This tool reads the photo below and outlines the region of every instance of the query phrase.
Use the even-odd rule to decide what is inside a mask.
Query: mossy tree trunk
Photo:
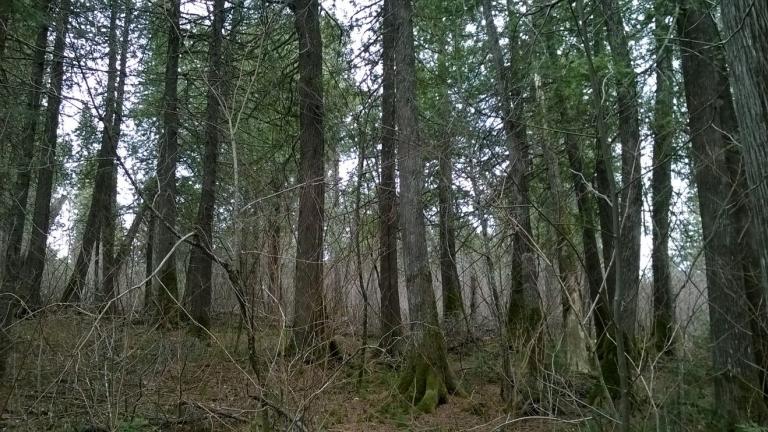
[[[399,390],[424,412],[431,412],[438,404],[446,402],[449,393],[457,391],[458,385],[448,363],[443,334],[439,326],[436,301],[433,289],[427,246],[422,193],[423,189],[424,148],[419,131],[415,89],[416,77],[413,23],[413,10],[411,0],[394,0],[392,4],[392,11],[395,17],[397,32],[395,55],[397,92],[396,98],[400,171],[401,198],[400,203],[400,220],[402,228],[405,265],[405,276],[411,324],[412,343],[405,368],[400,381]]]

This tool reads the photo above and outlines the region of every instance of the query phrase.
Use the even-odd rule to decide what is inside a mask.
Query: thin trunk
[[[281,214],[282,208],[279,193],[282,188],[282,183],[273,178],[273,191],[274,195],[270,216],[267,237],[267,270],[269,282],[269,288],[270,298],[266,301],[273,306],[268,309],[272,312],[276,312],[282,315],[281,311],[283,307],[281,269]]]
[[[398,343],[403,332],[401,314],[398,275],[397,230],[398,222],[396,200],[395,167],[396,163],[395,146],[396,148],[395,64],[394,53],[397,31],[392,5],[395,0],[384,0],[382,32],[383,44],[382,109],[381,148],[381,179],[378,191],[379,197],[379,212],[380,224],[379,228],[380,258],[379,288],[381,301],[381,318],[380,322],[381,346],[392,354],[398,352]]]
[[[41,284],[47,252],[47,242],[51,221],[51,201],[56,163],[56,147],[58,139],[57,134],[59,123],[64,76],[64,60],[71,7],[71,0],[62,0],[59,6],[53,50],[50,77],[46,107],[46,123],[37,176],[35,203],[32,221],[32,232],[23,270],[24,274],[24,296],[32,306],[41,304],[40,294]]]
[[[195,227],[196,231],[195,238],[198,243],[209,251],[213,251],[213,229],[217,175],[217,164],[221,135],[221,107],[223,67],[222,57],[223,31],[225,16],[225,0],[213,0],[213,22],[211,38],[209,45],[209,67],[207,79],[206,142],[203,158],[203,174],[201,195],[198,207]],[[199,247],[193,247],[190,253],[190,260],[186,280],[190,303],[190,314],[195,323],[195,333],[201,337],[210,325],[210,310],[212,298],[212,261]]]
[[[588,64],[593,108],[595,117],[596,147],[595,151],[597,163],[600,168],[596,170],[596,181],[604,187],[598,198],[599,202],[603,247],[603,265],[606,270],[605,277],[601,280],[599,289],[595,291],[596,271],[588,269],[588,278],[590,278],[590,297],[596,309],[594,317],[597,343],[596,347],[604,382],[611,397],[616,403],[621,420],[622,431],[629,429],[629,388],[625,341],[626,335],[618,326],[615,316],[621,313],[622,285],[621,259],[617,255],[615,245],[616,238],[615,233],[619,233],[619,200],[613,169],[611,145],[608,140],[603,105],[604,96],[600,78],[594,63],[591,50],[584,26],[583,2],[579,0],[576,4],[575,16],[579,34]],[[585,244],[585,256],[593,260],[591,238]],[[585,201],[582,216],[587,216],[588,205]],[[610,240],[610,248],[606,248],[606,240]],[[575,181],[575,185],[581,185],[580,181]],[[597,312],[598,308],[602,309],[602,313]],[[584,232],[585,237],[589,234]]]
[[[121,249],[115,256],[114,245],[116,234],[116,223],[118,219],[117,208],[117,167],[116,163],[117,157],[117,148],[121,134],[127,74],[127,65],[130,37],[130,32],[133,15],[133,8],[129,0],[125,10],[120,46],[119,74],[116,91],[112,130],[112,137],[113,143],[109,157],[112,171],[109,177],[110,184],[106,188],[109,192],[109,201],[106,206],[107,218],[102,227],[102,237],[105,244],[104,264],[106,270],[101,289],[103,301],[109,302],[116,295],[114,283],[118,275],[121,260],[119,256]]]
[[[651,183],[652,201],[653,247],[651,255],[653,280],[653,331],[654,343],[658,353],[674,354],[674,338],[675,314],[674,301],[671,287],[670,262],[668,246],[670,233],[670,207],[672,195],[671,172],[674,133],[673,114],[674,107],[672,51],[672,44],[668,42],[671,27],[667,20],[670,15],[667,1],[657,0],[655,9],[656,69],[656,89],[653,121],[651,125],[654,143],[653,152],[653,171]]]
[[[727,137],[737,131],[723,129],[730,127],[725,105],[730,104],[728,84],[717,26],[703,1],[695,0],[681,0],[681,13],[678,22],[678,29],[682,51],[682,66],[688,112],[691,141],[691,159],[697,186],[703,233],[710,321],[715,390],[715,410],[726,428],[757,419],[766,412],[758,382],[758,372],[751,343],[749,305],[742,272],[740,268],[739,221],[735,211],[738,205],[737,186],[729,172],[729,141]]]
[[[455,228],[455,215],[452,189],[453,185],[452,166],[452,160],[449,148],[444,148],[438,157],[438,197],[440,260],[441,283],[442,287],[444,327],[449,340],[459,341],[469,330],[464,319],[465,314],[458,271],[456,261]]]
[[[108,42],[109,49],[108,60],[108,75],[105,100],[105,108],[102,120],[103,125],[100,148],[97,154],[97,165],[91,199],[81,243],[76,260],[75,267],[62,295],[61,302],[79,302],[83,297],[86,279],[91,261],[91,257],[95,250],[98,262],[99,240],[104,224],[113,217],[110,212],[113,192],[111,187],[115,163],[116,146],[118,138],[114,126],[118,74],[118,12],[117,1],[113,0],[110,20]],[[102,290],[97,287],[96,302],[101,302]],[[98,276],[98,265],[96,265],[95,278],[97,286],[101,281]],[[110,222],[114,227],[114,222]]]
[[[325,167],[324,107],[322,73],[322,43],[318,0],[296,0],[292,5],[299,44],[299,78],[298,83],[300,144],[299,172],[300,194],[295,278],[294,337],[299,350],[307,349],[326,339],[325,310],[323,295],[324,282],[323,265],[323,244],[325,181]]]
[[[362,191],[365,175],[364,170],[364,166],[366,155],[366,137],[363,132],[359,138],[358,149],[357,174],[355,194],[354,221],[354,237],[355,257],[358,283],[363,303],[362,317],[361,350],[361,366],[358,373],[358,383],[362,379],[366,363],[366,351],[368,335],[368,310],[369,304],[367,287],[365,282],[362,255],[362,241],[360,232],[362,227],[362,213],[361,209],[362,195]],[[364,133],[365,125],[360,127]]]
[[[158,192],[155,205],[159,214],[155,224],[155,244],[153,248],[154,266],[158,267],[165,262],[154,277],[153,290],[157,300],[159,319],[166,324],[175,325],[178,319],[177,308],[178,284],[175,252],[173,249],[176,239],[172,229],[176,224],[177,211],[176,206],[176,171],[178,156],[179,113],[178,96],[179,61],[181,46],[180,21],[180,0],[165,0],[164,5],[167,22],[167,50],[165,70],[162,118],[163,131],[159,139],[158,148],[157,170]]]
[[[569,134],[565,136],[566,149],[570,167],[573,174],[572,179],[579,215],[584,258],[583,263],[589,291],[590,304],[594,310],[592,314],[596,338],[596,352],[602,376],[609,394],[613,395],[620,388],[618,366],[615,345],[615,327],[613,323],[610,301],[605,284],[606,279],[601,266],[594,219],[594,205],[592,195],[586,182],[583,169],[582,152],[574,135]]]
[[[440,403],[446,402],[448,394],[458,389],[456,380],[448,363],[443,335],[439,326],[437,308],[433,287],[427,247],[423,194],[424,147],[420,137],[418,122],[418,109],[416,105],[416,74],[413,23],[413,8],[411,0],[394,0],[392,5],[397,31],[395,55],[396,73],[396,111],[398,130],[398,152],[400,164],[400,222],[402,227],[405,264],[405,276],[413,342],[407,363],[399,384],[399,391],[408,397],[421,411],[430,412]]]
[[[154,249],[157,218],[154,212],[150,212],[149,216],[146,219],[146,227],[145,260],[145,277],[143,307],[143,315],[150,316],[155,313],[156,307],[154,303],[156,297],[153,293],[153,284],[151,276],[154,268]],[[154,192],[150,197],[155,197]]]

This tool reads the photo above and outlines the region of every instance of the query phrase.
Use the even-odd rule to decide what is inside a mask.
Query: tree
[[[155,232],[153,251],[154,267],[158,269],[153,282],[153,289],[157,298],[158,312],[161,320],[172,325],[176,322],[178,286],[175,253],[174,247],[176,240],[174,232],[177,214],[176,203],[176,171],[178,156],[179,112],[178,95],[179,61],[181,46],[180,21],[180,0],[164,0],[163,4],[165,17],[167,18],[167,46],[164,81],[162,116],[162,132],[158,142],[157,171],[158,188],[155,203],[158,214],[155,220]]]
[[[115,160],[120,124],[115,121],[116,117],[118,85],[120,73],[118,69],[118,53],[121,47],[118,43],[118,2],[113,0],[110,11],[108,45],[109,49],[108,58],[108,75],[106,89],[104,113],[100,117],[103,125],[101,139],[101,145],[97,155],[97,165],[90,203],[82,239],[76,260],[75,267],[62,296],[62,302],[80,301],[93,252],[98,257],[99,253],[98,246],[104,224],[113,219],[112,204],[112,197],[115,193],[112,189],[117,186],[112,180],[115,167]],[[103,291],[100,287],[97,298],[103,297]],[[123,79],[122,86],[126,85]],[[114,229],[111,234],[114,238]],[[96,272],[98,276],[98,265]]]
[[[416,74],[413,23],[413,9],[411,0],[394,0],[392,6],[397,32],[395,49],[396,79],[396,108],[397,114],[400,193],[400,221],[402,229],[406,287],[407,291],[412,343],[406,364],[399,383],[399,391],[410,399],[421,411],[430,412],[439,404],[446,402],[448,394],[458,390],[458,384],[448,363],[443,335],[439,326],[436,301],[434,294],[427,247],[423,196],[423,148],[418,127],[418,110],[415,97]]]
[[[298,179],[300,187],[295,280],[294,339],[299,349],[303,350],[325,340],[325,308],[323,298],[323,243],[325,180],[325,150],[323,88],[322,77],[323,47],[320,27],[319,0],[297,0],[291,5],[295,17],[294,24],[298,38],[299,78],[297,84],[299,99],[299,142],[300,150]]]
[[[26,224],[26,217],[29,198],[29,193],[36,137],[43,92],[43,83],[46,66],[45,58],[47,47],[49,28],[48,16],[42,16],[37,26],[37,34],[33,51],[33,58],[30,73],[31,81],[25,105],[25,112],[17,156],[15,163],[16,177],[11,192],[12,196],[10,204],[11,208],[9,212],[10,225],[3,263],[4,267],[2,285],[2,293],[15,293],[21,285],[20,272],[22,265],[22,242]],[[48,14],[50,6],[49,0],[41,0],[38,6],[40,15]],[[5,318],[8,314],[0,312]]]
[[[730,91],[717,27],[704,2],[697,0],[684,0],[680,2],[681,11],[678,26],[682,55],[682,66],[691,140],[691,159],[697,186],[703,233],[710,320],[710,331],[713,343],[712,352],[715,389],[715,408],[720,418],[729,428],[765,414],[749,330],[750,323],[749,308],[741,267],[739,244],[739,228],[735,211],[738,206],[736,191],[740,187],[730,173],[728,157],[734,158],[729,137],[735,133],[728,119],[727,110],[731,109]]]
[[[621,143],[621,187],[619,214],[620,218],[619,239],[621,243],[620,253],[618,257],[621,261],[622,275],[622,287],[617,286],[615,295],[620,303],[621,314],[616,317],[618,327],[627,337],[629,343],[633,338],[636,324],[639,283],[640,250],[642,199],[640,122],[639,117],[637,79],[630,54],[628,38],[624,29],[624,22],[618,0],[601,0],[600,5],[604,13],[608,40],[616,73],[616,102],[618,114],[618,132]]]
[[[41,284],[47,252],[47,241],[51,222],[51,203],[54,175],[56,168],[56,148],[58,140],[58,130],[64,78],[64,62],[71,5],[70,0],[62,0],[58,7],[50,75],[50,82],[47,95],[45,128],[37,176],[36,190],[32,220],[32,232],[23,268],[24,280],[23,296],[33,308],[41,303],[40,294]]]
[[[675,311],[671,283],[669,251],[670,207],[672,194],[671,173],[674,134],[673,113],[674,105],[672,51],[672,45],[669,41],[671,26],[668,22],[668,2],[655,1],[655,27],[654,32],[656,47],[656,85],[653,121],[651,125],[654,143],[653,154],[653,170],[651,183],[652,201],[653,246],[652,253],[653,293],[653,329],[654,343],[658,353],[674,354],[673,338],[675,322]]]
[[[379,287],[381,302],[381,312],[380,327],[382,336],[381,345],[392,353],[398,350],[397,342],[402,335],[402,325],[398,276],[397,223],[395,168],[396,162],[396,105],[395,82],[396,76],[394,55],[397,33],[395,17],[392,9],[394,0],[384,0],[382,12],[382,55],[383,71],[382,80],[381,125],[380,182],[378,190],[380,227],[379,225],[379,262],[380,266],[379,279]]]
[[[748,221],[756,233],[757,251],[762,276],[758,278],[756,290],[751,299],[754,319],[753,330],[756,339],[755,350],[758,359],[762,358],[762,385],[764,396],[768,401],[768,180],[768,108],[768,43],[765,37],[768,31],[768,5],[763,2],[749,2],[742,0],[732,0],[721,4],[724,29],[726,34],[725,50],[727,55],[740,134],[739,139],[742,145],[751,202],[752,221]]]
[[[521,362],[528,364],[531,384],[527,390],[516,377],[515,371],[507,358],[503,360],[504,380],[502,386],[502,393],[509,406],[516,410],[523,408],[530,401],[530,390],[537,380],[535,376],[539,373],[541,349],[536,340],[541,334],[539,330],[542,316],[537,285],[536,259],[531,244],[532,229],[530,220],[528,186],[526,177],[530,164],[526,130],[520,118],[522,112],[521,83],[512,82],[510,78],[520,75],[518,69],[507,69],[494,20],[491,0],[483,0],[482,7],[492,64],[491,70],[494,75],[494,87],[507,145],[509,165],[505,187],[508,197],[510,210],[509,219],[513,226],[512,277],[509,302],[506,314],[506,350],[515,350],[511,345],[513,340],[521,341],[526,357],[530,346],[532,355]],[[519,36],[513,31],[510,46],[511,65],[518,65],[516,48]],[[513,105],[513,99],[519,101]],[[528,391],[529,396],[523,396]]]
[[[191,250],[189,266],[187,272],[187,285],[186,289],[189,293],[190,307],[190,314],[195,323],[195,332],[200,334],[210,326],[212,262],[202,249],[213,250],[213,228],[216,193],[218,150],[221,139],[221,108],[223,67],[222,60],[223,30],[225,18],[225,0],[213,0],[213,22],[209,44],[208,63],[205,135],[206,139],[203,157],[203,174],[201,195],[198,206],[195,227],[195,241],[201,245]]]

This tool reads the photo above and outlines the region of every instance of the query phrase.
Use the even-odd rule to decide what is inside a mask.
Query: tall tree
[[[309,348],[325,338],[325,308],[323,298],[324,277],[323,270],[323,243],[325,180],[325,163],[324,108],[322,75],[323,47],[320,27],[319,0],[297,0],[291,4],[295,17],[294,24],[298,39],[298,51],[299,139],[300,153],[298,178],[300,186],[297,245],[295,277],[294,334],[295,342],[300,349]]]
[[[82,240],[77,256],[74,269],[62,296],[62,302],[79,301],[82,296],[92,255],[99,256],[98,246],[104,223],[113,217],[110,204],[113,193],[111,189],[113,173],[115,165],[116,146],[118,141],[114,123],[116,106],[117,84],[119,75],[118,64],[118,53],[120,48],[118,40],[118,18],[119,12],[117,0],[113,0],[110,14],[108,36],[108,74],[104,104],[105,108],[101,117],[102,127],[101,145],[97,155],[97,166],[91,198]],[[95,265],[96,281],[101,282],[98,277],[98,265]],[[100,297],[102,291],[99,287],[96,298]]]
[[[40,0],[38,6],[40,15],[35,43],[33,47],[33,56],[30,73],[31,80],[25,106],[22,129],[15,165],[16,177],[10,194],[12,194],[9,213],[10,225],[6,244],[2,285],[2,292],[8,293],[17,291],[21,284],[20,273],[22,266],[22,242],[26,224],[28,202],[34,152],[42,99],[44,91],[43,85],[49,28],[48,14],[50,7],[50,0]]]
[[[539,330],[542,315],[538,296],[536,261],[531,244],[532,229],[530,221],[528,187],[526,177],[530,164],[526,130],[520,117],[522,112],[521,83],[511,81],[520,75],[519,70],[507,68],[494,21],[491,0],[483,0],[482,7],[492,64],[490,69],[494,75],[495,93],[502,121],[507,146],[509,166],[505,187],[509,197],[510,219],[513,225],[512,280],[506,319],[507,334],[506,349],[513,350],[512,342],[517,341],[524,348],[520,349],[526,357],[522,363],[527,363],[532,385],[536,383],[540,364],[540,345],[534,341],[542,334]],[[516,378],[515,366],[510,364],[505,356],[503,367],[504,379],[501,392],[512,409],[522,409],[532,399],[531,386],[522,386],[523,381]],[[518,35],[512,31],[510,43],[510,62],[517,67],[517,53]]]
[[[46,107],[46,123],[38,168],[34,209],[32,217],[32,231],[24,265],[24,295],[32,306],[40,305],[40,290],[47,252],[47,242],[51,221],[51,204],[54,176],[56,168],[56,148],[58,140],[58,130],[64,78],[64,60],[71,8],[71,0],[62,0],[59,4],[56,23],[56,31],[53,48],[49,84]]]
[[[734,210],[738,208],[737,181],[729,173],[730,136],[736,133],[729,123],[727,111],[731,102],[719,33],[715,22],[703,0],[680,0],[681,13],[678,22],[678,32],[682,49],[682,66],[691,140],[691,157],[698,194],[703,233],[712,346],[715,392],[715,409],[720,419],[730,428],[765,414],[765,408],[758,383],[758,374],[751,342],[749,306],[741,270],[738,220]]]
[[[379,262],[380,266],[379,287],[381,302],[381,314],[380,327],[382,336],[381,345],[393,354],[398,348],[396,343],[402,335],[402,325],[398,276],[397,223],[396,191],[395,172],[396,158],[395,154],[396,138],[395,50],[397,31],[395,17],[392,8],[394,0],[384,0],[383,7],[382,31],[383,57],[382,96],[380,174],[381,178],[378,190],[380,223],[379,230]]]
[[[157,171],[158,188],[155,204],[159,216],[155,219],[155,234],[153,250],[154,265],[158,270],[153,281],[153,290],[157,298],[158,312],[162,321],[174,324],[178,318],[176,306],[178,291],[177,271],[174,247],[176,240],[174,232],[177,214],[176,203],[176,170],[178,158],[179,112],[178,94],[179,60],[181,47],[180,20],[180,0],[164,0],[163,4],[165,17],[168,21],[167,26],[167,43],[162,114],[162,131],[158,144]]]
[[[398,130],[398,143],[400,194],[400,222],[402,227],[406,285],[408,300],[412,345],[399,385],[400,392],[408,397],[422,411],[431,412],[437,404],[446,402],[448,393],[458,391],[457,382],[449,365],[443,335],[439,326],[437,308],[433,287],[427,246],[423,196],[424,145],[421,141],[418,123],[418,109],[416,105],[416,76],[413,22],[413,8],[411,0],[393,0],[392,6],[397,32],[395,49],[396,79],[396,111]]]
[[[740,134],[739,139],[742,145],[752,207],[752,217],[751,226],[756,233],[757,255],[760,264],[761,274],[757,281],[756,291],[751,297],[754,318],[753,333],[756,338],[755,348],[759,358],[764,359],[761,365],[764,397],[768,399],[768,42],[765,37],[768,32],[768,5],[764,2],[750,2],[742,0],[733,0],[721,3],[724,30],[726,34],[725,45],[733,89]]]
[[[654,342],[657,352],[670,354],[674,353],[673,339],[675,320],[674,300],[671,286],[669,248],[670,224],[670,209],[672,194],[671,171],[674,134],[673,112],[674,108],[673,74],[671,32],[671,25],[668,21],[671,14],[669,1],[657,0],[655,4],[655,25],[654,34],[656,47],[655,80],[656,84],[653,121],[651,125],[654,143],[653,150],[653,170],[651,182],[652,202],[653,247],[652,251],[653,297],[653,330]]]
[[[616,103],[618,114],[618,133],[621,144],[621,161],[620,227],[619,236],[621,244],[619,257],[623,273],[622,282],[622,295],[617,301],[621,303],[621,314],[616,317],[618,328],[627,335],[628,341],[633,338],[636,324],[639,286],[642,196],[641,148],[640,131],[639,104],[636,73],[633,68],[628,37],[624,28],[624,21],[618,0],[601,0],[600,4],[605,15],[607,38],[616,72]]]
[[[115,297],[115,284],[122,261],[121,255],[128,254],[124,251],[124,245],[115,253],[116,226],[118,218],[117,209],[117,150],[121,132],[125,99],[125,91],[127,76],[127,63],[129,51],[130,33],[134,11],[131,0],[126,0],[125,7],[123,25],[120,44],[120,51],[119,74],[115,98],[115,106],[111,131],[113,143],[109,157],[111,164],[111,173],[109,177],[110,183],[107,188],[109,192],[108,201],[105,206],[107,217],[102,226],[102,238],[104,254],[104,275],[100,292],[101,301],[108,302]],[[137,226],[135,230],[129,229],[126,240],[129,246],[132,242],[131,231],[134,237],[140,223],[134,220],[131,227]],[[143,210],[146,206],[145,202],[136,218],[143,219]]]
[[[216,193],[218,149],[221,138],[221,109],[223,65],[222,58],[223,32],[225,17],[225,0],[213,0],[213,20],[208,52],[207,92],[205,134],[206,140],[203,157],[203,174],[201,194],[198,206],[195,227],[195,238],[201,247],[192,248],[187,273],[187,284],[186,289],[189,293],[190,313],[196,324],[194,328],[196,333],[202,335],[202,331],[210,326],[210,311],[212,291],[212,260],[201,248],[213,251],[213,228]]]
[[[436,137],[437,158],[438,230],[440,274],[441,279],[443,310],[443,322],[446,335],[449,341],[458,342],[471,330],[466,319],[466,314],[462,297],[460,276],[458,272],[456,246],[456,215],[454,193],[453,169],[454,137],[455,132],[452,125],[454,121],[449,93],[447,87],[449,70],[447,65],[445,48],[441,46],[437,55],[437,76],[445,82],[438,91],[439,100],[436,111],[439,118],[447,123],[444,136]]]

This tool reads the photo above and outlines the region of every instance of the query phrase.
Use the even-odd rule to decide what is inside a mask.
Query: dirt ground
[[[395,390],[398,364],[373,348],[367,348],[365,365],[355,336],[340,338],[343,357],[311,365],[302,357],[285,353],[282,334],[275,326],[262,326],[257,333],[258,375],[250,369],[244,331],[235,318],[217,324],[208,343],[194,339],[183,329],[162,329],[142,323],[105,319],[86,314],[49,314],[20,322],[11,330],[16,341],[9,367],[10,375],[2,387],[0,430],[37,431],[228,431],[307,430],[384,432],[389,431],[492,431],[497,430],[542,431],[577,430],[584,414],[578,410],[576,396],[566,392],[552,392],[537,413],[513,419],[507,416],[499,394],[498,362],[494,341],[486,340],[451,351],[451,361],[467,397],[453,397],[430,414],[417,413]]]

